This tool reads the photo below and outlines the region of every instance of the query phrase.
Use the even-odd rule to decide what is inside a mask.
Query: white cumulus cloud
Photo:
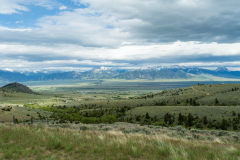
[[[23,21],[16,21],[15,23],[19,24],[17,23],[23,23]]]
[[[67,8],[67,7],[63,5],[64,6],[59,7],[59,10],[66,10]]]

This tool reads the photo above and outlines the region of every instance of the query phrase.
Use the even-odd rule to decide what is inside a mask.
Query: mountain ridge
[[[8,71],[0,70],[0,81],[11,82],[41,81],[53,80],[74,79],[120,79],[178,79],[188,79],[192,77],[191,75],[197,75],[206,74],[211,75],[216,77],[229,78],[240,79],[240,71],[231,71],[224,67],[219,67],[215,70],[212,70],[195,67],[190,67],[174,65],[172,66],[163,66],[145,67],[133,70],[126,70],[118,68],[112,67],[114,68],[108,67],[102,67],[94,68],[88,71],[83,72],[71,71],[56,71],[48,70],[50,71],[45,70],[39,71],[23,71],[19,72],[15,71]]]

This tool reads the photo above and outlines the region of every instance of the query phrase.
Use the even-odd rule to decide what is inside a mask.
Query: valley
[[[35,156],[34,159],[54,158],[55,159],[85,159],[90,155],[91,159],[98,159],[100,156],[108,159],[174,159],[174,157],[186,159],[236,159],[240,154],[240,132],[240,103],[239,99],[240,91],[240,84],[236,81],[201,81],[157,80],[121,80],[98,79],[94,80],[70,80],[34,81],[21,83],[12,83],[7,85],[3,85],[0,91],[0,130],[3,138],[0,140],[2,148],[10,147],[9,151],[5,149],[0,150],[0,158],[9,159]],[[14,145],[8,144],[10,140],[24,146],[34,143],[28,152],[21,150],[19,145]],[[125,155],[119,154],[113,158],[113,154],[116,149],[121,153],[126,153]],[[110,153],[100,147],[102,145],[106,146],[112,152]],[[225,150],[223,146],[227,146],[232,147],[232,150]],[[18,153],[13,149],[17,147]],[[21,140],[17,139],[18,136],[21,136]],[[117,144],[121,148],[115,148]],[[205,154],[199,154],[199,150]],[[222,154],[216,154],[220,150]],[[34,136],[38,136],[38,141]],[[81,142],[76,144],[74,141]],[[179,152],[172,151],[172,149],[176,150]],[[47,152],[42,155],[41,152]],[[68,144],[64,143],[68,140]],[[145,142],[143,146],[141,142]]]
[[[165,126],[171,126],[178,125],[177,116],[181,112],[186,117],[190,112],[195,118],[198,117],[200,119],[195,121],[195,126],[205,115],[211,121],[215,123],[220,123],[223,118],[230,120],[228,128],[232,130],[233,121],[232,112],[234,111],[236,115],[240,112],[239,108],[240,104],[239,98],[240,92],[240,85],[235,82],[204,82],[198,83],[194,81],[176,82],[145,81],[109,80],[69,80],[65,81],[27,82],[23,84],[27,84],[33,91],[25,87],[29,93],[20,92],[15,89],[11,90],[8,86],[3,87],[0,92],[0,104],[9,107],[13,107],[11,113],[4,112],[11,116],[16,115],[20,121],[30,120],[26,115],[32,116],[36,119],[40,119],[36,112],[43,113],[42,111],[50,112],[47,114],[42,114],[50,119],[50,113],[54,112],[55,120],[53,121],[62,120],[55,114],[67,111],[66,115],[75,116],[66,110],[76,110],[77,115],[84,117],[87,112],[92,113],[92,110],[102,111],[102,116],[107,115],[112,115],[116,117],[117,121],[144,124],[153,124],[158,123]],[[164,115],[168,113],[171,115],[170,118],[174,123],[169,124],[169,122],[164,120]],[[145,119],[144,116],[147,112],[153,120],[150,121]],[[65,119],[64,122],[69,123],[69,119]],[[124,107],[124,112],[119,111]],[[4,120],[0,118],[0,122]],[[12,118],[8,118],[10,122]],[[90,115],[86,117],[92,117]],[[70,122],[74,123],[75,121]]]

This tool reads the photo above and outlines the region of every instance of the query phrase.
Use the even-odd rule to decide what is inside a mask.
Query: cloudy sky
[[[132,69],[145,66],[176,65],[193,66],[207,68],[214,68],[220,66],[225,66],[232,70],[240,70],[240,0],[142,0],[0,0],[0,69],[17,70],[39,70],[43,69],[76,70],[82,71],[101,66],[110,67],[119,67]]]

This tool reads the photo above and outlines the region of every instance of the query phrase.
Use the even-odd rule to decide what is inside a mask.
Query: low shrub
[[[81,126],[80,129],[81,130],[85,131],[90,129],[88,128],[90,127],[85,126]]]
[[[191,136],[187,136],[186,139],[191,140],[195,139]]]

